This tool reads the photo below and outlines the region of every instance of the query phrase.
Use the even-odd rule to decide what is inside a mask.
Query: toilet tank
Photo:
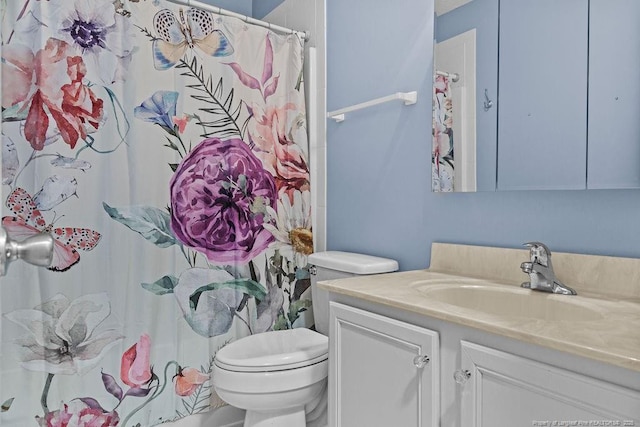
[[[316,252],[308,256],[308,261],[312,266],[311,270],[312,304],[316,331],[328,336],[329,322],[329,303],[328,292],[317,287],[317,283],[324,280],[338,279],[358,276],[393,272],[398,269],[398,264],[395,260],[362,254],[338,251]]]

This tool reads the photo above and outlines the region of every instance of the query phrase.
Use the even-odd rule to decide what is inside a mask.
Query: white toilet
[[[311,254],[308,259],[312,267],[311,283],[315,326],[318,332],[303,328],[268,332],[245,337],[227,345],[218,351],[215,357],[213,371],[214,388],[221,399],[233,406],[247,410],[243,427],[304,427],[313,422],[314,426],[326,425],[328,358],[328,342],[329,312],[328,293],[316,287],[318,281],[363,275],[392,272],[398,270],[398,264],[394,260],[347,252],[330,251]]]

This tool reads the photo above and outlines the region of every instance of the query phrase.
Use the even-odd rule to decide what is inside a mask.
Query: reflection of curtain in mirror
[[[453,123],[453,110],[449,77],[437,75],[434,81],[433,104],[433,136],[432,159],[432,191],[437,192],[450,192],[454,191],[454,176]]]

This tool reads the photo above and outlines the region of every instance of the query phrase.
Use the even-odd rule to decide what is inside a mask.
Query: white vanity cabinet
[[[330,317],[329,427],[386,427],[390,426],[489,427],[585,426],[640,426],[640,373],[446,321],[337,294],[331,294]],[[429,356],[430,362],[421,368],[414,366],[414,358],[421,355]]]
[[[640,393],[583,375],[484,346],[465,341],[460,341],[462,371],[458,372],[458,378],[461,383],[461,425],[467,427],[546,426],[562,425],[571,426],[640,426]]]
[[[439,338],[437,332],[337,303],[330,303],[330,314],[329,425],[333,427],[388,427],[392,426],[415,427],[435,427],[439,425],[439,374]]]

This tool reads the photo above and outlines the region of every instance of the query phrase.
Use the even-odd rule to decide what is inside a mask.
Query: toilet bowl
[[[306,407],[325,391],[328,372],[328,337],[308,329],[294,329],[282,331],[273,331],[254,335],[241,339],[226,346],[219,350],[214,360],[213,380],[216,391],[221,399],[233,406],[247,410],[244,427],[262,427],[271,426],[304,427],[306,423],[306,412],[313,409]]]
[[[312,254],[308,257],[312,274],[311,282],[313,313],[317,331],[303,328],[280,331],[271,331],[242,338],[227,345],[218,351],[214,359],[213,374],[213,385],[219,397],[230,405],[246,410],[244,427],[305,427],[310,420],[314,420],[314,425],[325,425],[327,399],[328,353],[328,329],[329,309],[328,294],[316,286],[317,281],[396,271],[399,265],[394,260],[344,252],[331,251]]]

